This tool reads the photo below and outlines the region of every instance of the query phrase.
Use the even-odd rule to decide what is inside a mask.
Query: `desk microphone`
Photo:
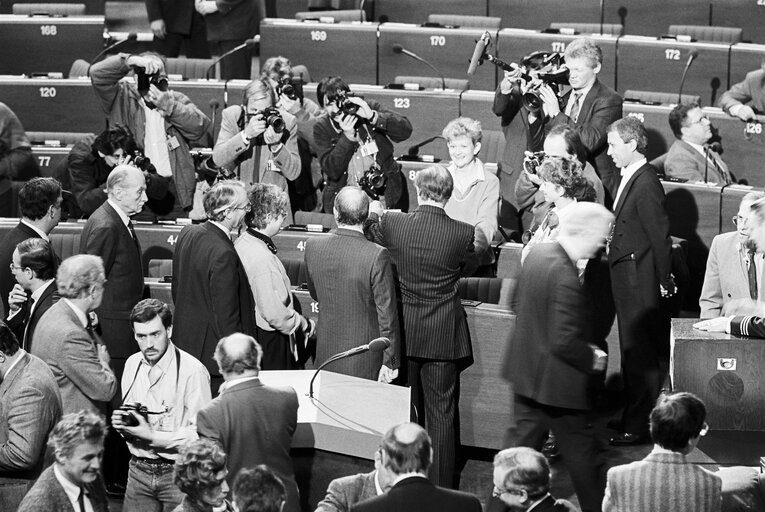
[[[401,159],[408,161],[419,160],[419,149],[424,146],[438,139],[443,139],[443,135],[437,135],[427,139],[408,148],[407,155],[401,157]]]
[[[699,54],[697,50],[694,49],[689,52],[689,57],[684,69],[681,80],[679,89],[678,98],[678,104],[682,104],[682,92],[685,80],[690,67],[693,61],[697,58]]]
[[[92,65],[96,63],[108,52],[120,46],[133,41],[137,40],[137,32],[130,32],[125,39],[118,41],[114,42],[106,47],[93,58],[90,65],[88,69],[88,77],[89,75],[89,70]]]
[[[437,75],[441,78],[442,86],[442,90],[446,90],[445,78],[443,74],[432,64],[428,61],[422,58],[413,52],[409,51],[399,44],[394,44],[392,47],[393,52],[397,54],[404,54],[425,64],[435,71]]]
[[[218,63],[222,61],[225,58],[246,48],[251,50],[255,48],[259,43],[259,38],[252,38],[246,40],[241,44],[226,52],[215,60],[208,68],[205,74],[205,78],[209,80],[210,78],[210,73]]]
[[[313,389],[314,381],[320,371],[329,364],[335,361],[368,351],[375,352],[380,352],[388,348],[391,344],[390,339],[386,337],[379,337],[366,344],[359,346],[332,356],[317,368],[309,384],[309,397],[314,398]]]

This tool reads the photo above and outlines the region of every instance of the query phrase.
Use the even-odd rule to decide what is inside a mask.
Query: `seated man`
[[[234,510],[240,512],[281,512],[286,502],[286,491],[284,485],[277,475],[265,465],[259,465],[250,469],[242,469],[236,477],[233,487],[233,496]]]
[[[197,141],[204,146],[209,144],[208,135],[210,120],[186,95],[167,89],[167,81],[164,76],[166,67],[164,60],[158,54],[147,53],[140,55],[120,54],[108,57],[90,68],[91,81],[96,95],[101,101],[102,108],[111,123],[120,123],[126,126],[134,136],[137,143],[143,147],[145,156],[150,159],[159,175],[168,179],[169,193],[175,198],[173,210],[162,217],[171,218],[184,217],[191,208],[196,187],[196,177],[195,166],[189,150],[191,143]],[[136,71],[135,82],[121,80],[132,70]]]
[[[650,415],[650,433],[655,445],[652,452],[643,460],[611,468],[608,472],[608,481],[602,507],[604,512],[672,512],[682,510],[700,512],[721,510],[721,481],[719,477],[687,461],[686,456],[694,450],[701,436],[705,435],[708,429],[705,404],[692,393],[682,392],[660,397]]]
[[[21,123],[15,113],[6,105],[0,102],[0,217],[13,217],[17,213],[11,211],[11,181],[26,181],[34,177],[41,176],[37,160],[31,152],[31,145]]]
[[[577,510],[570,502],[563,500],[556,501],[550,494],[550,470],[547,460],[539,451],[526,447],[516,447],[502,450],[494,457],[494,470],[493,474],[494,490],[488,511],[502,510],[495,501],[498,500],[511,511],[516,512],[531,510],[535,512],[561,512],[567,510]]]
[[[763,192],[749,192],[742,198],[737,215],[732,218],[737,230],[715,236],[712,242],[707,260],[705,277],[699,301],[701,318],[712,318],[746,311],[746,307],[754,302],[765,300],[760,291],[763,282],[765,269],[763,254],[756,252],[754,245],[748,241],[749,229],[747,222],[752,203],[765,197]]]
[[[707,144],[712,136],[711,123],[698,105],[694,104],[679,104],[669,113],[669,124],[677,140],[671,146],[665,160],[664,169],[666,176],[692,182],[700,181],[714,183],[722,186],[729,184],[733,181],[727,166],[716,151],[712,150]]]
[[[738,118],[744,121],[755,119],[756,114],[761,114],[765,113],[765,65],[760,69],[754,70],[746,74],[744,80],[732,86],[731,89],[723,93],[719,101],[719,106],[730,115]]]
[[[147,206],[157,213],[172,211],[174,198],[163,201],[168,195],[168,180],[158,175],[154,166],[149,159],[143,156],[143,152],[136,143],[129,129],[119,124],[104,131],[97,136],[90,135],[75,144],[67,158],[62,164],[65,168],[57,171],[65,190],[70,190],[74,195],[85,219],[107,200],[106,183],[109,174],[118,164],[131,164],[143,170],[146,181]]]
[[[54,450],[56,462],[44,471],[19,506],[18,512],[60,511],[72,510],[79,511],[107,512],[109,507],[101,472],[104,439],[106,428],[104,419],[95,413],[83,410],[66,415],[56,426],[52,432],[49,444]]]

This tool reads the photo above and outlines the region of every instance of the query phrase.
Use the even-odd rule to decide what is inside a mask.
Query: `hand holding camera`
[[[265,132],[267,127],[266,121],[262,116],[254,115],[249,120],[245,126],[244,131],[245,137],[251,140],[257,137]]]
[[[542,100],[542,108],[546,116],[550,117],[554,117],[561,111],[558,96],[549,85],[544,83],[539,86],[538,92],[539,96]]]
[[[374,112],[363,98],[356,96],[350,96],[345,99],[343,104],[340,109],[348,113],[352,113],[359,118],[370,122],[374,116]],[[355,104],[355,108],[351,106]],[[351,110],[355,110],[355,112],[351,112]]]
[[[336,118],[338,125],[348,139],[354,140],[355,136],[356,129],[357,119],[355,115],[349,114],[339,114]]]
[[[129,66],[136,68],[142,68],[142,72],[148,75],[154,75],[163,71],[161,61],[155,58],[137,55],[131,55],[126,62]]]

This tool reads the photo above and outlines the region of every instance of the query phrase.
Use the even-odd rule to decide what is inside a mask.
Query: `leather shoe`
[[[609,440],[609,444],[613,446],[635,446],[639,445],[646,444],[650,441],[650,436],[642,434],[622,433],[613,437]]]

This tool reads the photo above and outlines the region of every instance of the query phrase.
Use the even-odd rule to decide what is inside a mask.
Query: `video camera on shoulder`
[[[540,87],[544,84],[549,86],[557,96],[562,85],[569,85],[569,70],[565,67],[563,54],[543,51],[535,51],[521,59],[521,66],[524,73],[522,77],[529,83],[522,97],[523,107],[532,112],[538,112],[542,109],[543,101],[539,93]]]
[[[276,93],[280,96],[284,95],[285,96],[292,100],[298,100],[302,101],[304,97],[303,87],[303,83],[302,79],[288,76],[280,78],[276,86]]]

